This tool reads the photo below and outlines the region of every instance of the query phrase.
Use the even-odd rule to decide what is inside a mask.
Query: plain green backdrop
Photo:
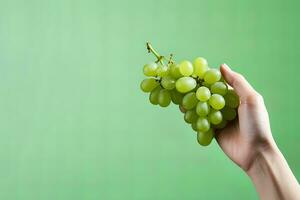
[[[137,0],[124,1],[108,0],[0,0],[0,200],[127,200],[238,199],[249,200],[258,198],[249,178],[223,154],[215,141],[207,148],[199,146],[196,141],[196,135],[184,121],[182,115],[174,105],[164,109],[150,105],[147,94],[140,92],[139,85],[143,78],[142,67],[146,63],[154,59],[146,50],[144,42],[149,41],[163,54],[173,53],[177,61],[203,56],[208,59],[210,66],[217,67],[224,62],[245,76],[264,97],[270,116],[274,136],[296,176],[300,179],[300,134],[298,130],[300,106],[299,84],[300,28],[299,1],[275,0],[183,0],[149,0],[145,1]]]

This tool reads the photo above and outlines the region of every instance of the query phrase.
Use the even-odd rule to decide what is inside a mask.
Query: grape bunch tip
[[[169,59],[161,55],[147,41],[147,51],[157,57],[155,61],[144,65],[143,72],[147,78],[142,81],[140,85],[142,92],[150,93],[149,98],[150,103],[154,105],[159,105],[162,107],[166,107],[173,103],[179,106],[180,111],[184,114],[184,121],[192,126],[191,127],[197,134],[197,140],[200,145],[204,146],[208,146],[214,137],[216,129],[221,129],[225,128],[228,122],[234,120],[237,116],[237,109],[239,105],[239,98],[233,89],[228,88],[227,84],[224,80],[221,73],[218,69],[210,68],[206,59],[202,57],[198,57],[192,62],[185,60],[177,64],[173,60],[173,54],[170,54]]]

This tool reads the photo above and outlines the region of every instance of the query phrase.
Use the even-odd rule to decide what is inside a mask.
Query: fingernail
[[[231,68],[225,63],[223,63],[222,66],[228,70],[230,70],[231,72]]]

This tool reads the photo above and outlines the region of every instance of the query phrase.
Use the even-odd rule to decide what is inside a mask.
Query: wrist
[[[300,199],[300,189],[299,184],[294,176],[282,154],[274,142],[272,142],[271,145],[263,145],[262,149],[258,150],[254,160],[249,168],[246,172],[251,179],[257,190],[261,199],[269,199],[276,200],[274,199],[287,200],[296,200]]]
[[[255,176],[260,175],[266,170],[272,166],[272,163],[276,162],[276,160],[277,160],[282,156],[280,151],[275,143],[276,142],[269,142],[269,143],[262,145],[257,150],[255,157],[252,162],[250,167],[245,171],[252,180]]]

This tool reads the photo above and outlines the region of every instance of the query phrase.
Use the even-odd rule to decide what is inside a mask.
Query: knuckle
[[[255,91],[255,95],[258,100],[263,101],[263,97],[260,93],[256,92]]]
[[[259,104],[260,104],[264,102],[263,98],[261,94],[255,91],[253,92],[246,97],[243,101],[243,103],[252,105]]]

